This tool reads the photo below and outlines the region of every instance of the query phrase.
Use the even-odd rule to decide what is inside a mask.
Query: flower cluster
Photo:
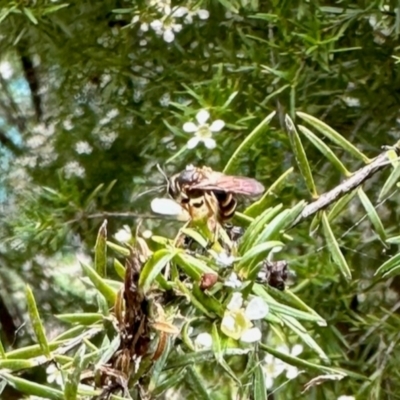
[[[209,18],[209,11],[203,9],[191,10],[186,7],[179,6],[171,7],[171,3],[170,0],[149,0],[149,6],[159,14],[159,17],[149,22],[148,21],[142,22],[140,15],[135,15],[132,20],[132,25],[140,22],[139,35],[142,35],[148,32],[150,28],[154,31],[156,35],[162,37],[165,42],[170,43],[174,41],[176,33],[180,32],[184,28],[182,23],[189,24],[193,23],[193,18],[197,17],[201,20],[205,20]],[[143,39],[140,44],[144,47],[147,43],[147,40]]]

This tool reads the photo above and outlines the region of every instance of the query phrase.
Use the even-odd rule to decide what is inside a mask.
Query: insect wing
[[[229,176],[221,173],[213,172],[207,177],[206,177],[196,184],[191,185],[190,189],[201,190],[221,191],[249,196],[257,196],[263,193],[265,189],[261,183],[254,179],[245,177],[235,176]]]

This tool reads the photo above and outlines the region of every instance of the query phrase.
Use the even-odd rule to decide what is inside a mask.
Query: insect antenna
[[[156,166],[159,171],[165,179],[166,180],[167,192],[168,194],[170,190],[170,181],[168,177],[164,171],[161,167],[160,164],[157,163]]]

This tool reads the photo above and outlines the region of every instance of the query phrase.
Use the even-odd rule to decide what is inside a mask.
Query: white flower
[[[197,113],[196,118],[198,125],[192,122],[188,122],[183,125],[183,130],[188,133],[194,133],[194,137],[189,140],[187,144],[187,148],[191,149],[195,147],[202,141],[207,148],[212,149],[216,147],[216,142],[212,137],[213,133],[218,132],[225,126],[225,122],[222,120],[218,120],[214,121],[211,125],[207,123],[210,116],[209,112],[203,109]]]
[[[110,148],[112,144],[116,139],[118,136],[116,132],[112,131],[113,132],[106,133],[102,133],[99,135],[99,139],[102,144],[106,149]]]
[[[222,253],[218,253],[215,257],[216,262],[221,266],[224,267],[228,267],[232,265],[235,260],[235,257],[231,255],[227,256],[229,255],[225,252],[220,252]]]
[[[85,175],[85,171],[83,167],[76,161],[71,161],[73,162],[69,162],[64,168],[64,172],[67,178],[69,178],[73,176],[82,177]]]
[[[84,141],[80,141],[76,143],[75,148],[76,152],[79,154],[91,154],[91,153],[93,149],[88,142]]]
[[[210,15],[209,11],[205,9],[198,9],[200,10],[196,10],[192,11],[193,10],[188,11],[186,15],[185,14],[184,22],[187,24],[191,24],[193,21],[193,17],[197,16],[200,18],[198,19],[204,20],[208,19]]]
[[[47,378],[47,382],[50,383],[55,383],[59,386],[63,386],[63,378],[60,369],[53,363],[51,363],[46,369]]]
[[[40,135],[35,135],[28,139],[26,143],[28,148],[33,149],[35,149],[43,145],[46,140],[46,139],[44,136]]]
[[[262,366],[264,371],[266,384],[267,389],[271,389],[273,387],[274,381],[285,369],[285,363],[281,360],[277,358],[270,354],[267,354],[265,358],[264,359],[264,363]]]
[[[303,349],[303,346],[299,344],[295,344],[291,350],[285,345],[278,346],[276,349],[282,353],[295,357],[302,353]],[[298,368],[292,365],[285,363],[286,377],[289,379],[293,379],[297,377],[299,373],[299,372]]]
[[[355,400],[355,397],[353,396],[352,396],[343,395],[339,396],[337,400]]]
[[[234,339],[249,343],[261,340],[261,332],[259,328],[253,327],[252,320],[258,320],[263,318],[269,313],[269,308],[262,298],[254,297],[247,304],[246,308],[243,308],[243,298],[241,293],[237,292],[233,293],[232,297],[228,305],[221,323],[221,329],[224,334]]]
[[[119,115],[119,110],[117,109],[113,109],[108,112],[107,113],[106,115],[108,118],[110,120],[114,118]]]
[[[234,272],[232,272],[229,277],[225,280],[224,285],[225,286],[233,288],[239,288],[242,286],[242,282],[238,279],[237,274]]]
[[[212,346],[212,338],[210,334],[206,332],[203,332],[198,335],[195,340],[194,343],[196,347],[197,348],[201,348],[205,349],[213,347]]]
[[[124,225],[123,228],[118,231],[114,236],[116,240],[122,243],[126,243],[130,241],[132,238],[132,233],[130,228],[128,225]]]
[[[182,24],[175,23],[175,18],[169,18],[163,21],[161,20],[155,20],[150,23],[150,26],[158,36],[162,36],[165,42],[170,43],[175,39],[175,33],[182,31]]]
[[[69,119],[64,120],[63,123],[64,129],[68,131],[73,129],[74,127],[73,123],[72,123],[71,119],[67,118]]]

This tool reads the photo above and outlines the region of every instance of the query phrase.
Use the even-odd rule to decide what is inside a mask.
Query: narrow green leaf
[[[300,368],[310,369],[320,371],[325,371],[329,373],[337,373],[341,370],[309,362],[301,359],[297,357],[294,357],[285,353],[279,351],[272,347],[266,345],[260,342],[260,348],[268,353],[281,360],[288,364],[293,365]]]
[[[115,302],[117,291],[115,290],[109,285],[106,282],[93,268],[81,261],[80,263],[83,270],[85,274],[90,280],[93,284],[104,297],[106,300],[109,306],[113,306]]]
[[[312,116],[302,112],[298,111],[296,114],[315,128],[321,133],[346,151],[353,155],[353,156],[367,164],[371,162],[371,160],[357,149],[356,147],[349,142],[342,136],[332,128],[320,120]]]
[[[247,216],[255,217],[266,209],[268,201],[268,196],[275,195],[280,186],[293,171],[294,170],[293,166],[286,171],[270,186],[259,200],[255,202],[247,208],[243,213]]]
[[[114,259],[113,265],[116,272],[119,277],[124,280],[125,278],[125,268],[122,264],[118,259]]]
[[[4,359],[0,360],[0,369],[7,369],[11,371],[18,371],[24,369],[32,368],[36,366],[36,363],[30,360],[18,359]]]
[[[384,245],[385,244],[386,238],[386,233],[383,225],[375,208],[361,187],[357,191],[360,200],[363,206],[367,213],[368,217],[373,225],[376,232],[379,236]]]
[[[240,381],[239,380],[236,376],[233,371],[227,363],[224,358],[224,354],[222,346],[222,343],[217,324],[217,322],[214,322],[212,326],[212,347],[216,360],[218,363],[236,383],[240,385]]]
[[[400,236],[396,236],[394,237],[389,238],[385,241],[388,243],[395,244],[400,244]]]
[[[232,0],[218,0],[220,4],[224,6],[225,8],[233,13],[238,14],[239,12],[239,11],[236,4],[236,8]]]
[[[107,220],[104,220],[99,230],[95,246],[95,269],[98,274],[102,277],[106,277],[107,255]]]
[[[213,400],[208,393],[206,383],[193,366],[190,366],[187,368],[186,379],[191,392],[195,395],[195,399],[202,400]]]
[[[181,230],[182,234],[188,236],[193,239],[204,248],[207,248],[208,244],[209,244],[207,240],[197,231],[193,229],[189,228],[184,228],[182,229]]]
[[[267,389],[265,379],[265,373],[260,363],[258,363],[258,364],[255,368],[253,378],[253,397],[251,397],[255,400],[267,400]]]
[[[270,208],[266,210],[254,220],[246,230],[241,240],[239,247],[239,251],[242,255],[252,247],[256,239],[264,228],[266,224],[274,218],[279,212],[283,206],[282,204],[278,204],[276,207]]]
[[[51,342],[50,341],[50,346],[51,346],[53,342],[60,341],[62,341],[68,339],[74,338],[78,336],[85,330],[86,330],[86,326],[75,326],[65,331],[59,335]]]
[[[330,148],[320,139],[306,127],[298,124],[299,131],[303,133],[316,148],[326,157],[339,172],[343,174],[348,178],[351,174],[346,168],[343,164]]]
[[[195,307],[200,311],[207,316],[211,318],[215,318],[215,315],[207,309],[207,307],[203,305],[201,301],[200,301],[194,296],[192,291],[187,288],[185,284],[178,280],[176,280],[177,289],[179,289],[182,293],[188,297],[190,301],[193,305]]]
[[[43,385],[24,379],[17,377],[5,372],[1,371],[0,374],[0,378],[4,379],[11,386],[21,392],[33,396],[37,396],[41,398],[49,399],[54,400],[64,400],[64,395],[62,391]]]
[[[130,255],[130,251],[128,248],[120,246],[116,244],[109,241],[106,242],[108,247],[120,254],[127,257],[128,256]]]
[[[296,333],[301,340],[308,346],[318,354],[318,356],[326,362],[330,361],[329,360],[328,356],[307,331],[303,325],[295,318],[291,316],[283,315],[282,319],[286,326],[288,326],[292,331]]]
[[[388,194],[400,179],[400,163],[398,163],[394,168],[388,178],[385,182],[380,192],[378,199],[378,201],[380,201],[388,195]]]
[[[174,371],[169,377],[162,381],[162,383],[157,386],[151,394],[155,396],[156,399],[158,397],[167,390],[171,388],[178,388],[180,384],[184,379],[187,371],[186,368],[183,368],[178,371]]]
[[[312,198],[317,198],[318,196],[314,181],[306,154],[300,138],[293,122],[289,115],[285,115],[285,121],[286,127],[296,160],[297,164],[305,182],[307,187],[311,194]]]
[[[37,345],[33,345],[10,351],[6,353],[7,359],[26,359],[36,357],[43,355],[43,352],[39,344]],[[60,341],[54,341],[49,344],[50,350],[52,351],[59,348],[60,346],[61,345],[65,343],[65,339]]]
[[[83,369],[88,362],[89,361],[83,362],[86,349],[85,345],[82,345],[78,350],[75,355],[73,360],[72,369],[68,374],[67,377],[64,389],[64,394],[65,400],[77,400],[78,386],[80,382],[80,376]]]
[[[265,286],[255,283],[253,286],[252,290],[254,294],[264,299],[269,306],[270,312],[282,319],[284,315],[300,320],[310,321],[315,322],[321,325],[324,321],[318,314],[302,311],[289,306],[278,302],[267,292]]]
[[[168,249],[161,249],[151,255],[150,259],[147,261],[141,271],[139,279],[139,288],[142,289],[143,293],[147,293],[157,276],[162,270],[174,257],[177,253],[176,251],[172,251]]]
[[[228,162],[223,171],[224,174],[233,174],[242,154],[247,153],[251,146],[256,142],[260,135],[262,135],[266,130],[270,122],[275,114],[275,110],[265,118],[246,138],[236,150]]]
[[[53,13],[59,11],[59,10],[69,6],[69,4],[65,3],[63,4],[62,4],[46,7],[43,11],[43,15],[45,15]]]
[[[192,289],[192,293],[195,299],[200,303],[208,310],[209,314],[214,313],[221,317],[223,316],[224,310],[223,306],[222,305],[212,294],[208,293],[206,293],[200,289],[198,284],[194,284]]]
[[[188,275],[193,279],[197,281],[200,280],[203,274],[216,274],[217,272],[211,268],[207,266],[204,262],[195,257],[183,252],[180,252],[175,255],[174,260],[184,271]]]
[[[375,275],[385,274],[389,272],[393,269],[400,265],[400,252],[385,262],[379,267],[375,273]]]
[[[28,309],[29,314],[35,335],[40,346],[44,354],[49,358],[51,358],[51,354],[48,342],[46,336],[44,327],[42,323],[32,291],[28,285],[26,287],[26,293]]]
[[[2,341],[0,339],[0,358],[3,359],[7,357],[5,351]]]
[[[264,229],[257,238],[255,242],[256,245],[266,242],[266,241],[275,239],[280,233],[283,228],[286,224],[289,215],[289,211],[290,210],[286,209],[276,216]]]
[[[38,23],[38,21],[29,8],[23,8],[23,12],[34,25],[37,25]]]
[[[237,266],[238,270],[245,265],[253,264],[254,259],[258,260],[263,259],[267,256],[270,250],[276,247],[282,247],[285,245],[279,241],[268,241],[256,245],[247,251],[240,260]]]
[[[327,241],[328,248],[333,260],[340,270],[343,275],[347,280],[351,280],[351,272],[337,242],[329,223],[328,219],[324,211],[322,214],[322,222],[325,238]]]
[[[347,194],[341,198],[337,201],[335,203],[331,210],[330,210],[328,214],[328,218],[329,222],[333,222],[335,218],[340,215],[342,211],[352,199],[353,199],[357,192],[358,191],[354,190],[353,191]]]
[[[64,314],[56,315],[56,317],[62,321],[70,323],[78,323],[85,326],[94,324],[94,323],[102,321],[104,317],[102,314],[98,313],[72,313],[68,314]]]

